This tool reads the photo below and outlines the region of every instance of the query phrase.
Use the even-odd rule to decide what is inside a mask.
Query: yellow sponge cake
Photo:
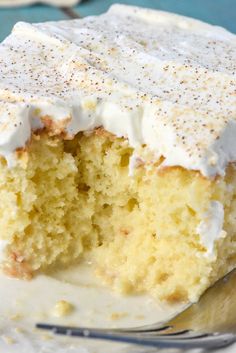
[[[85,258],[91,261],[96,272],[108,286],[122,293],[149,293],[155,297],[172,302],[186,300],[196,301],[205,289],[236,266],[236,37],[224,29],[172,14],[122,5],[113,5],[105,15],[77,20],[36,24],[18,23],[11,34],[0,46],[0,261],[3,271],[9,275],[26,279],[53,266],[66,266]]]

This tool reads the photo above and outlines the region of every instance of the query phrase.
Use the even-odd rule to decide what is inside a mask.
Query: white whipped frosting
[[[182,166],[188,169],[199,170],[205,176],[212,177],[218,174],[223,175],[227,164],[236,160],[236,36],[221,28],[206,24],[199,21],[164,12],[122,5],[113,5],[105,15],[77,20],[37,24],[17,23],[11,35],[0,45],[0,154],[5,156],[10,165],[14,160],[14,151],[18,148],[23,147],[29,139],[32,131],[45,125],[56,135],[63,131],[72,136],[80,131],[87,131],[102,126],[111,133],[128,138],[130,146],[137,147],[144,143],[155,152],[156,157],[165,156],[163,166]]]
[[[201,243],[207,250],[206,255],[210,257],[214,257],[214,245],[216,240],[226,235],[226,233],[223,229],[224,215],[224,209],[222,204],[218,201],[211,201],[208,211],[204,214],[202,220],[197,228],[197,234],[199,234]]]

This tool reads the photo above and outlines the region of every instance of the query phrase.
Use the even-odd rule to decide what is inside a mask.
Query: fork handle
[[[232,333],[227,333],[199,334],[181,337],[181,335],[177,336],[165,335],[158,334],[155,336],[150,336],[138,334],[121,332],[112,332],[96,329],[78,328],[54,325],[42,324],[37,324],[36,327],[40,329],[53,331],[55,334],[92,339],[107,340],[116,342],[134,344],[146,346],[156,347],[160,349],[168,348],[191,349],[195,348],[214,349],[221,348],[236,342],[236,335]]]

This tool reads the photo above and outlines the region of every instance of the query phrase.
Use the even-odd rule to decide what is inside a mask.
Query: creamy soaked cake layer
[[[106,14],[96,17],[88,17],[81,20],[36,24],[18,23],[9,37],[0,46],[0,71],[1,75],[0,90],[0,152],[7,160],[10,166],[15,160],[14,150],[25,146],[33,131],[45,128],[53,135],[64,134],[64,137],[71,138],[80,131],[88,131],[100,126],[119,137],[128,138],[130,145],[135,148],[145,143],[155,154],[156,160],[164,156],[161,166],[182,166],[188,169],[199,170],[204,176],[213,177],[218,174],[223,175],[227,164],[236,160],[236,122],[236,37],[222,28],[213,26],[191,19],[168,13],[115,4]]]
[[[173,302],[184,300],[195,301],[204,290],[235,266],[236,240],[236,170],[232,165],[227,168],[226,175],[211,181],[197,172],[178,167],[165,168],[157,173],[157,168],[161,160],[153,162],[153,155],[143,146],[139,151],[139,155],[145,159],[145,164],[141,159],[133,171],[133,175],[129,177],[129,164],[133,151],[127,140],[109,134],[100,128],[90,134],[79,133],[72,141],[66,141],[58,137],[49,137],[46,133],[33,136],[27,152],[21,151],[18,158],[21,163],[10,169],[4,160],[0,158],[0,236],[3,241],[0,266],[7,275],[28,279],[37,273],[60,266],[64,267],[84,259],[89,262],[102,280],[117,291],[124,293],[136,293],[145,292],[159,298]]]

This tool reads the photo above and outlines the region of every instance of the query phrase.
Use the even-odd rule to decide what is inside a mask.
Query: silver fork
[[[198,303],[192,305],[168,322],[132,328],[106,329],[79,327],[80,328],[45,324],[39,323],[36,327],[45,330],[51,330],[56,334],[65,335],[95,339],[100,339],[135,344],[152,347],[156,347],[160,349],[167,348],[194,349],[192,348],[215,349],[229,345],[236,341],[236,271],[233,271],[222,279],[217,282],[214,286],[207,290]]]

